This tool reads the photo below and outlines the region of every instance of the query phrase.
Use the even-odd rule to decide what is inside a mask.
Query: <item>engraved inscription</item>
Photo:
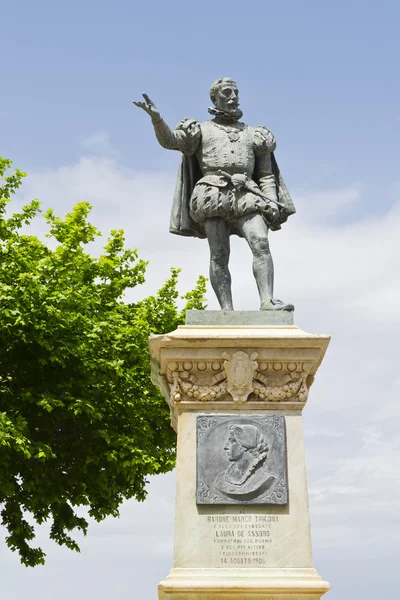
[[[287,504],[288,498],[286,476],[286,446],[284,417],[248,416],[199,416],[197,420],[197,504]]]
[[[211,529],[212,533],[210,537],[214,546],[216,546],[221,566],[251,566],[255,567],[266,565],[269,551],[276,536],[276,529],[279,525],[279,515],[256,515],[219,515],[207,516],[207,527]]]

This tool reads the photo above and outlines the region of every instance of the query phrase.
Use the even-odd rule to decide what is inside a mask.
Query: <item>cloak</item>
[[[203,176],[197,159],[195,155],[190,156],[183,154],[178,174],[171,213],[170,224],[170,232],[179,235],[206,238],[204,228],[201,223],[195,222],[190,215],[190,201],[195,185]],[[281,228],[281,224],[285,222],[290,215],[296,212],[293,202],[281,174],[273,153],[271,153],[272,172],[275,178],[277,195],[277,199],[279,204],[279,216],[271,223],[266,220],[268,227],[272,230],[277,230]],[[241,235],[235,228],[234,223],[231,223],[231,234]],[[253,180],[259,185],[256,169],[253,174]]]

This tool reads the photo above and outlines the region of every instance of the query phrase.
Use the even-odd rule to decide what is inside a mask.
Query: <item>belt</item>
[[[196,183],[200,184],[206,184],[217,187],[225,187],[231,182],[233,175],[220,169],[212,173],[207,174],[203,177]],[[284,205],[276,200],[269,199],[268,197],[263,194],[257,185],[253,180],[248,178],[247,174],[240,173],[240,175],[244,175],[246,177],[246,181],[241,186],[237,186],[239,190],[242,186],[250,192],[260,197],[264,200],[269,204],[271,203],[275,204],[280,207],[284,208]]]

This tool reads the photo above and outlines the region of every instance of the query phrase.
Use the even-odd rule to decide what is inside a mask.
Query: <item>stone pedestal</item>
[[[150,338],[153,382],[160,387],[171,408],[171,421],[178,434],[174,564],[169,576],[159,584],[159,600],[317,600],[330,588],[313,569],[303,436],[302,411],[307,401],[309,389],[329,343],[329,336],[308,334],[285,322],[277,325],[260,324],[260,313],[241,313],[238,319],[246,325],[237,325],[234,312],[227,316],[228,325],[219,312],[217,324],[201,324],[211,320],[206,311],[187,317],[196,324],[182,326],[170,334]],[[238,451],[244,447],[235,444],[238,436],[245,447],[246,457]]]

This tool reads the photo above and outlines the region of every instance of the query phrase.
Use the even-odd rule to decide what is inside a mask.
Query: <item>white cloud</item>
[[[349,188],[294,194],[299,210],[279,232],[271,234],[271,244],[275,262],[277,296],[295,303],[297,322],[304,330],[332,334],[332,342],[317,377],[304,413],[311,509],[315,557],[323,562],[333,553],[351,562],[355,550],[368,561],[373,543],[373,555],[391,550],[394,557],[399,536],[398,507],[400,500],[399,456],[400,441],[395,424],[400,416],[398,382],[398,353],[400,282],[399,277],[400,237],[400,202],[395,202],[388,213],[345,224],[338,224],[331,220],[363,200],[363,186],[354,185]],[[166,277],[170,266],[182,267],[181,290],[185,291],[192,286],[198,274],[208,272],[207,241],[171,236],[168,232],[169,213],[176,179],[171,174],[141,173],[119,166],[115,159],[91,156],[57,170],[32,173],[24,184],[20,202],[37,195],[45,205],[63,214],[79,201],[88,200],[93,204],[93,222],[105,233],[113,228],[125,228],[128,244],[139,248],[141,257],[150,260],[147,283],[134,294],[140,296],[154,292]],[[82,545],[82,555],[77,557],[65,550],[51,547],[46,573],[49,592],[43,591],[43,576],[25,572],[20,579],[21,568],[3,547],[2,558],[10,567],[8,576],[16,588],[15,599],[20,600],[29,590],[32,600],[54,598],[61,577],[60,600],[69,599],[82,574],[99,573],[99,580],[91,585],[99,600],[111,594],[117,599],[126,597],[126,589],[115,581],[131,582],[133,562],[136,588],[142,597],[156,595],[156,582],[166,575],[172,563],[172,538],[174,487],[172,475],[151,480],[149,499],[143,504],[129,502],[124,505],[120,519],[94,525]],[[243,239],[233,238],[231,259],[234,297],[237,309],[257,309],[258,303],[255,284],[251,272],[251,256]],[[218,307],[210,292],[210,308]],[[330,580],[327,564],[322,575]],[[334,589],[330,594],[331,600],[338,598]],[[39,235],[45,231],[36,225]]]
[[[103,156],[107,156],[116,158],[119,156],[119,152],[112,146],[109,134],[103,130],[99,130],[90,135],[81,136],[80,141],[80,145],[83,151],[91,154]]]
[[[360,186],[355,186],[340,189],[299,191],[296,195],[296,204],[299,212],[306,214],[308,222],[324,223],[329,225],[329,219],[345,213],[356,205],[360,201],[361,193]]]
[[[197,275],[207,271],[207,247],[203,241],[188,239],[170,235],[168,229],[171,200],[174,190],[175,180],[173,175],[145,173],[138,173],[130,169],[119,166],[114,159],[99,157],[83,157],[79,163],[54,170],[32,173],[26,181],[19,197],[21,202],[25,202],[34,196],[38,196],[44,210],[50,207],[54,208],[59,214],[64,214],[79,201],[88,201],[93,205],[92,222],[106,235],[113,229],[124,228],[128,245],[138,248],[142,258],[150,261],[147,282],[144,289],[152,293],[168,275],[170,266],[182,266],[185,272],[182,278],[182,289],[188,289],[195,282]],[[38,234],[43,235],[45,228],[38,219],[36,226]],[[98,247],[106,240],[97,242]],[[140,294],[147,293],[141,289]]]

